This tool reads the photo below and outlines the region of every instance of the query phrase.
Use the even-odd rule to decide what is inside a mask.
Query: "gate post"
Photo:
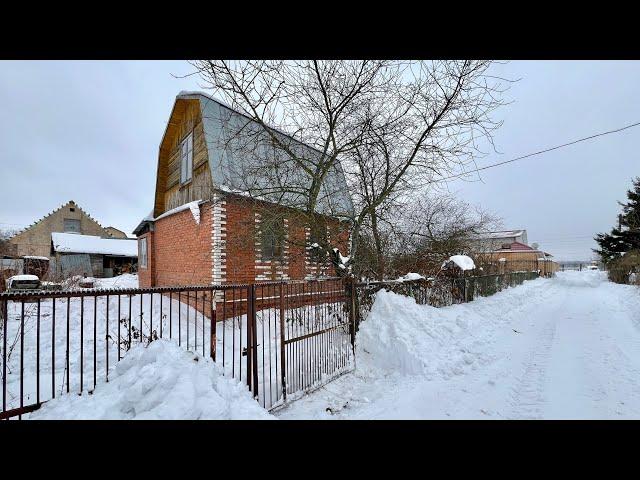
[[[258,389],[258,364],[257,341],[256,309],[256,300],[255,302],[256,291],[255,284],[251,284],[249,287],[251,301],[250,316],[248,310],[247,315],[247,322],[250,327],[248,327],[248,336],[250,332],[251,342],[251,348],[248,352],[251,360],[247,359],[248,370],[247,374],[251,374],[251,380],[248,381],[252,384],[252,389],[254,398],[258,398],[259,394]]]
[[[215,363],[216,359],[216,351],[217,343],[216,334],[217,318],[216,320],[217,309],[215,303],[215,298],[217,294],[217,291],[212,289],[210,292],[211,293],[210,308],[210,356]]]
[[[345,289],[347,292],[347,296],[349,316],[349,329],[351,343],[355,353],[355,337],[359,321],[357,307],[357,293],[355,284],[355,280],[352,276],[345,279]]]
[[[281,384],[283,399],[283,401],[286,401],[286,395],[287,391],[286,382],[286,364],[285,355],[286,351],[285,346],[285,322],[284,293],[285,284],[283,281],[280,285],[280,291],[279,308],[280,312],[279,316],[280,332],[280,348],[281,370]]]
[[[252,382],[252,347],[253,347],[252,322],[253,297],[252,296],[253,290],[249,284],[246,288],[247,305],[246,309],[246,379],[247,385],[253,393]]]

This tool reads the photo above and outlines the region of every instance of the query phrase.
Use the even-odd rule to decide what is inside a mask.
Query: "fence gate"
[[[342,280],[324,280],[248,286],[246,296],[246,332],[238,343],[243,351],[240,365],[243,371],[239,376],[244,376],[247,385],[259,403],[268,409],[273,409],[353,369],[354,363],[352,324],[348,304],[350,296],[346,295],[345,284]]]
[[[284,316],[286,320],[282,325],[281,340],[283,353],[284,397],[294,396],[322,385],[340,375],[353,369],[354,365],[352,326],[350,319],[348,304],[349,296],[345,295],[345,283],[339,279],[319,282],[310,282],[284,285],[286,292],[285,297],[288,301]]]
[[[262,407],[272,409],[354,368],[353,344],[352,285],[336,279],[251,284],[97,290],[18,292],[0,294],[0,419],[18,417],[38,409],[42,403],[63,394],[87,392],[95,388],[98,382],[107,380],[114,364],[121,359],[132,346],[164,338],[175,341],[182,348],[212,358],[219,372],[246,384]]]

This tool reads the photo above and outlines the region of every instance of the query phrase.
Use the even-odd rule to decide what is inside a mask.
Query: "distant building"
[[[137,240],[124,238],[102,238],[98,236],[94,236],[69,233],[59,233],[53,232],[51,236],[51,251],[59,272],[65,277],[73,275],[84,275],[96,277],[111,277],[115,274],[123,273],[132,271],[137,261],[138,251]]]
[[[519,229],[515,230],[509,230],[489,232],[483,232],[474,236],[473,241],[476,250],[483,252],[488,252],[504,247],[502,246],[510,245],[515,242],[526,245],[528,244],[527,235],[527,231],[524,229]]]
[[[527,243],[527,233],[525,229],[481,233],[476,235],[473,241],[477,255],[484,263],[495,264],[499,271],[513,271],[523,269],[529,270],[533,268],[539,269],[544,274],[551,274],[557,271],[559,266],[553,259],[553,255],[537,248],[537,243],[530,247]]]
[[[113,238],[127,239],[128,237],[125,232],[122,231],[112,226],[109,226],[104,228],[104,229],[112,239]]]
[[[110,226],[105,228],[74,202],[71,200],[5,241],[11,248],[9,256],[16,258],[50,259],[49,271],[52,275],[58,273],[65,275],[70,269],[61,269],[63,265],[58,262],[65,255],[64,264],[72,262],[70,255],[83,255],[75,259],[83,265],[82,270],[88,275],[101,277],[105,275],[109,276],[127,265],[126,270],[132,269],[135,264],[136,258],[126,255],[119,255],[120,250],[100,252],[76,251],[60,251],[53,240],[55,234],[63,234],[73,237],[87,237],[111,241],[126,242],[135,246],[135,241],[129,240],[126,234],[117,228]]]

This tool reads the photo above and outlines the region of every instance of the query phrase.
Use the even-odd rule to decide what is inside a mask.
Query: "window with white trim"
[[[191,133],[182,140],[180,147],[180,158],[181,174],[180,178],[181,183],[186,183],[192,179],[193,161],[193,137]]]
[[[139,239],[139,266],[142,268],[147,268],[147,239],[148,238],[144,237]]]

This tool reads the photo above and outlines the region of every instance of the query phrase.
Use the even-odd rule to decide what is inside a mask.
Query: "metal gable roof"
[[[288,206],[299,206],[304,199],[303,195],[285,190],[306,189],[310,180],[301,168],[284,168],[282,172],[265,176],[256,171],[255,164],[259,161],[248,154],[242,154],[242,148],[251,148],[250,152],[260,151],[265,154],[276,153],[269,145],[268,138],[261,127],[247,116],[233,109],[222,102],[202,92],[180,92],[176,99],[199,99],[211,175],[214,187],[236,193],[266,192],[273,189],[273,194],[264,193],[260,199]],[[348,191],[344,172],[339,160],[326,176],[318,202],[317,212],[337,216],[351,216],[353,212],[353,203]],[[300,157],[307,158],[312,162],[322,154],[319,150],[302,143],[290,136],[274,128],[274,132],[293,149],[300,149]],[[257,140],[238,145],[236,134],[239,129],[248,130]],[[291,160],[283,156],[282,164],[291,166]],[[274,185],[274,180],[280,185]]]

